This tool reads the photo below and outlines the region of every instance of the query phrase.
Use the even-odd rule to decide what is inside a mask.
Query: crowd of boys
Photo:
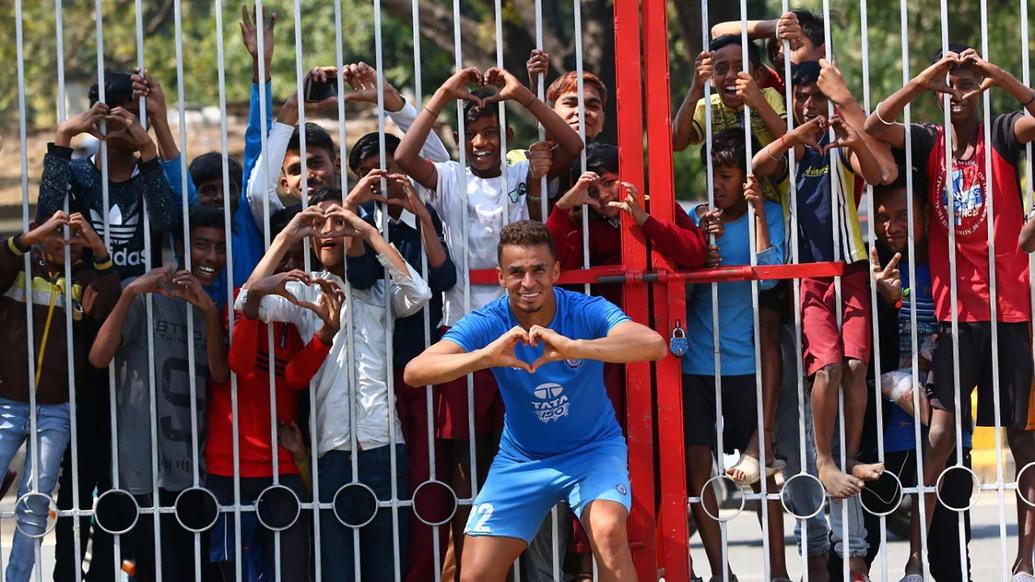
[[[740,453],[726,474],[743,487],[777,489],[776,473],[814,472],[831,498],[830,518],[812,517],[805,545],[811,580],[839,579],[844,559],[853,580],[865,580],[880,540],[858,497],[867,488],[879,491],[889,470],[904,483],[933,485],[945,468],[968,463],[972,426],[1004,426],[1018,468],[1034,460],[1028,252],[1035,249],[1035,221],[1025,221],[1017,171],[1023,145],[1035,139],[1035,92],[967,47],[955,45],[866,116],[825,54],[822,19],[801,10],[749,24],[750,44],[743,48],[738,25],[717,24],[710,47],[696,58],[693,86],[672,122],[675,149],[703,143],[700,164],[711,166],[713,198],[665,222],[645,211],[646,196],[620,177],[618,147],[600,141],[610,91],[596,75],[584,73],[581,111],[575,73],[555,79],[541,102],[531,89],[548,70],[549,54],[535,50],[528,62],[528,87],[505,69],[460,69],[421,105],[384,82],[382,107],[401,135],[369,133],[351,145],[346,162],[355,183],[347,193],[339,145],[322,126],[298,118],[335,106],[336,97],[299,103],[294,91],[273,118],[270,78],[275,18],[255,19],[244,9],[240,29],[253,62],[252,96],[242,164],[215,151],[192,159],[184,182],[182,156],[169,127],[162,85],[145,70],[105,75],[103,93],[94,86],[89,109],[61,123],[44,159],[36,222],[0,247],[0,324],[12,331],[0,372],[0,466],[6,467],[29,432],[29,391],[35,391],[37,451],[27,463],[18,493],[58,491],[58,508],[72,509],[69,376],[75,375],[80,510],[112,487],[128,491],[141,508],[171,507],[186,488],[204,486],[224,505],[254,505],[273,484],[336,508],[319,512],[319,547],[313,547],[314,513],[303,511],[275,537],[254,512],[219,514],[195,557],[194,536],[170,513],[145,513],[121,539],[121,553],[134,580],[191,579],[198,558],[204,580],[265,579],[306,580],[318,555],[325,579],[392,580],[428,580],[439,562],[443,580],[461,579],[465,539],[490,517],[462,505],[439,535],[410,509],[378,508],[359,532],[359,554],[353,552],[353,530],[339,519],[339,488],[360,482],[381,501],[404,500],[431,478],[446,483],[461,500],[477,492],[499,444],[505,409],[496,378],[488,369],[431,387],[407,385],[403,371],[428,345],[463,334],[464,315],[499,304],[504,287],[470,283],[469,270],[496,268],[503,227],[529,218],[546,224],[562,270],[620,263],[623,222],[684,271],[747,264],[844,263],[842,276],[803,278],[798,294],[787,281],[735,282],[688,286],[682,359],[687,491],[703,498],[691,508],[714,581],[725,571],[715,497],[709,487],[715,454]],[[553,579],[552,547],[569,554],[566,567],[577,580],[592,579],[591,539],[563,503],[558,541],[545,522],[521,559],[524,580]],[[112,535],[87,518],[58,520],[55,580],[74,579],[73,526],[92,548],[88,580],[115,580]],[[34,564],[32,535],[45,530],[49,508],[30,496],[19,507],[7,578],[27,581]],[[894,120],[915,96],[949,94],[952,141],[938,124],[901,125]],[[919,528],[956,519],[932,494],[913,516],[914,535],[903,581],[924,580]],[[513,137],[497,113],[502,100],[525,108],[545,129],[546,140],[507,152]],[[377,108],[379,74],[363,62],[343,67],[348,100]],[[932,537],[930,571],[936,580],[961,579],[959,539]],[[461,99],[463,164],[454,160],[435,132],[437,117]],[[987,144],[977,96],[993,86],[1015,97],[1023,109],[994,117]],[[781,505],[769,504],[771,581],[787,581]],[[1015,582],[1032,581],[1032,511],[1021,503]],[[608,397],[624,427],[624,379],[620,363],[602,367]],[[864,183],[874,187],[876,241],[867,247],[858,221]],[[568,414],[568,403],[546,396],[536,415],[544,425]],[[81,158],[70,145],[84,133],[104,142],[104,152]],[[800,361],[809,391],[806,419],[798,419],[795,374]],[[874,415],[884,415],[883,463],[875,462]],[[335,66],[310,71],[306,83],[337,82]],[[801,309],[803,353],[790,341],[794,310]],[[955,413],[957,385],[964,401],[978,387],[977,417],[968,406]],[[621,305],[621,287],[598,285],[593,292]],[[879,313],[882,354],[872,354],[873,311]],[[946,199],[946,147],[951,147],[953,201]],[[914,430],[922,435],[923,472],[916,474]],[[805,459],[798,454],[798,422],[808,425]],[[867,381],[880,383],[887,398],[873,403]],[[716,417],[716,376],[721,376],[721,422]],[[835,438],[842,396],[845,440]],[[32,293],[32,322],[26,322],[26,290]],[[988,226],[993,223],[995,252],[990,262]],[[791,60],[791,79],[780,78],[785,58]],[[872,379],[873,358],[887,375]],[[754,41],[765,40],[771,67]],[[871,277],[881,305],[871,307]],[[986,175],[985,148],[991,148],[991,175]],[[913,362],[923,390],[913,390]],[[995,349],[1000,377],[991,377]]]

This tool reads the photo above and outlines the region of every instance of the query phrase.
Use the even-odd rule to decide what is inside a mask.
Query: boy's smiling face
[[[892,190],[880,192],[877,198],[876,219],[874,223],[875,233],[879,239],[886,243],[889,248],[898,253],[907,254],[908,248],[908,227],[909,223],[908,200],[908,194],[905,188],[896,188]],[[914,196],[913,225],[916,246],[924,244],[926,237],[926,227],[919,196]]]
[[[956,91],[950,97],[950,113],[952,123],[971,122],[978,118],[981,100],[977,98],[963,99],[962,96],[979,88],[982,78],[975,68],[968,64],[951,68],[948,78],[949,86]],[[942,94],[935,93],[939,109],[943,110],[944,104]]]
[[[600,209],[594,209],[597,213],[607,218],[616,218],[622,212],[618,208],[610,207],[609,202],[622,201],[622,190],[618,175],[609,171],[604,171],[599,174],[599,180],[594,183],[590,188],[589,192],[592,197],[598,201],[600,205]]]
[[[712,87],[719,95],[724,105],[732,109],[739,109],[743,104],[743,99],[736,94],[736,84],[737,76],[743,69],[742,46],[738,44],[729,44],[717,50],[712,52],[714,64],[713,68]],[[751,74],[754,75],[754,67],[751,67]]]
[[[224,229],[205,226],[192,228],[190,234],[190,253],[192,273],[204,287],[211,285],[220,272],[224,269],[226,262],[226,237]]]
[[[495,115],[486,115],[472,122],[466,122],[464,130],[464,142],[468,166],[475,175],[484,178],[500,176],[500,154],[502,145],[500,133],[499,118]],[[507,137],[509,142],[511,137],[509,130]]]
[[[338,174],[339,163],[334,154],[322,148],[311,146],[307,148],[305,164],[307,193],[311,196],[318,187],[325,186],[335,186],[339,183]],[[285,155],[280,180],[280,187],[293,199],[301,200],[302,175],[303,165],[299,151],[288,150]]]

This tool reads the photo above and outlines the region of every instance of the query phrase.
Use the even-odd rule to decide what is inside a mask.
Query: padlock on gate
[[[684,330],[681,326],[681,321],[677,319],[670,338],[669,346],[671,353],[677,357],[682,357],[688,350],[688,341]]]

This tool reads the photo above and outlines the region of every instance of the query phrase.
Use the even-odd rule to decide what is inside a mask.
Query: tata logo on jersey
[[[558,420],[569,415],[570,409],[570,400],[564,393],[564,389],[561,385],[554,383],[544,383],[536,387],[533,391],[534,400],[531,404],[541,422],[545,424]]]

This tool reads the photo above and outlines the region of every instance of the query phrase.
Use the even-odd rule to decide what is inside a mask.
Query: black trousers
[[[77,382],[76,418],[77,468],[79,495],[79,509],[91,509],[96,496],[111,488],[111,429],[107,370],[97,370],[88,366]],[[73,517],[61,517],[55,527],[56,540],[54,582],[76,582],[75,565],[77,559],[81,565],[88,546],[92,540],[92,557],[88,574],[83,578],[89,582],[115,582],[113,537],[96,526],[90,517],[79,517],[80,541],[80,555],[75,555]],[[58,509],[71,511],[73,503],[72,445],[66,449],[59,479]]]

